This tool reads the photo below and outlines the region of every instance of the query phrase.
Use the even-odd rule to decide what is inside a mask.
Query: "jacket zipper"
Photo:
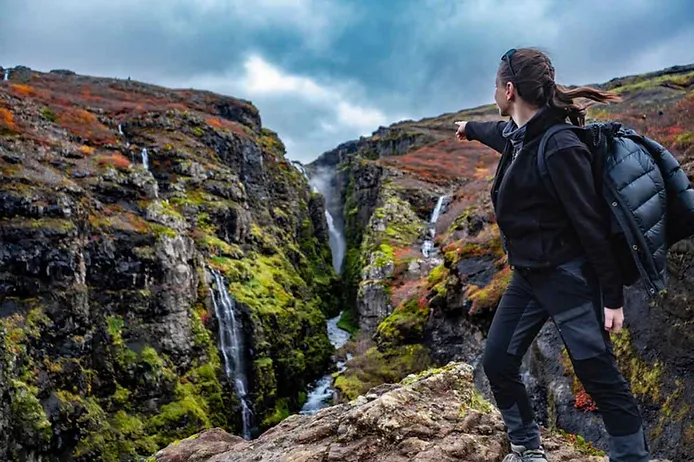
[[[649,286],[648,291],[651,295],[655,294],[658,288],[653,282],[651,276],[644,267],[638,252],[639,247],[642,250],[650,266],[653,267],[650,254],[647,245],[640,234],[632,231],[639,229],[633,217],[628,213],[622,213],[622,211],[627,209],[622,199],[616,191],[611,181],[603,181],[610,192],[610,205],[614,208],[616,203],[621,207],[617,213],[613,212],[623,231],[625,231],[625,236],[629,245],[634,261],[645,281]],[[654,270],[652,274],[656,274]]]

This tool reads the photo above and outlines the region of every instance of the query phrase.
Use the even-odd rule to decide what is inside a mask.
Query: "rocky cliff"
[[[303,174],[284,157],[284,146],[273,132],[263,127],[257,109],[247,101],[200,91],[167,89],[135,82],[79,76],[69,72],[39,73],[26,68],[13,68],[8,81],[0,81],[0,295],[0,460],[134,461],[171,442],[212,426],[238,434],[256,435],[301,407],[308,382],[324,373],[333,350],[326,333],[325,318],[339,312],[339,281],[331,266],[322,196],[312,193]]]
[[[260,462],[278,461],[311,462],[325,461],[438,462],[459,461],[500,462],[509,450],[500,413],[474,389],[472,367],[464,363],[452,363],[441,369],[408,377],[400,383],[380,386],[354,401],[322,410],[315,416],[292,416],[254,441],[249,442],[217,430],[208,431],[169,447],[153,456],[150,462],[239,462],[252,460]],[[556,433],[545,432],[545,444],[548,450],[550,462],[600,462],[606,459],[582,439]]]
[[[316,159],[308,168],[333,178],[329,185],[335,216],[342,209],[348,244],[344,278],[348,307],[354,310],[343,318],[359,332],[340,354],[352,354],[345,371],[337,376],[335,384],[341,400],[353,399],[380,383],[398,381],[410,373],[453,360],[467,361],[476,366],[483,347],[486,330],[510,275],[489,201],[489,189],[499,155],[476,142],[455,142],[455,120],[498,120],[496,108],[492,105],[416,121],[406,121],[378,129],[372,136],[346,143]],[[653,451],[677,460],[694,460],[694,377],[691,372],[694,316],[688,302],[693,295],[694,240],[687,240],[671,248],[669,259],[670,283],[666,294],[651,301],[638,286],[627,289],[626,332],[614,337],[620,365],[641,403]],[[622,103],[590,109],[589,120],[617,120],[662,143],[677,156],[686,172],[694,177],[694,64],[642,75],[619,78],[601,85],[622,95]],[[599,447],[606,449],[605,433],[594,404],[576,380],[562,344],[552,325],[546,326],[524,362],[524,378],[536,399],[535,407],[544,425],[583,435]],[[479,389],[491,399],[486,381],[478,366],[475,377]]]

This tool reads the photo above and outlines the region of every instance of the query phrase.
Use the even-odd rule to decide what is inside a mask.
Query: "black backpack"
[[[694,192],[686,175],[673,155],[655,141],[624,127],[618,122],[590,123],[582,127],[566,124],[557,124],[548,129],[541,139],[537,154],[538,168],[542,179],[551,195],[558,196],[546,165],[545,152],[549,138],[562,130],[572,130],[593,154],[593,173],[597,192],[604,197],[605,216],[610,218],[610,236],[613,250],[621,268],[624,284],[630,286],[643,278],[647,284],[648,293],[653,294],[665,288],[667,249],[676,242],[694,234]],[[651,215],[643,216],[639,206],[633,204],[639,200],[628,200],[643,193],[633,186],[639,181],[645,181],[644,187],[649,188],[650,200],[656,200],[655,207],[658,214],[662,214],[657,227],[643,225]],[[648,233],[648,240],[643,236]]]

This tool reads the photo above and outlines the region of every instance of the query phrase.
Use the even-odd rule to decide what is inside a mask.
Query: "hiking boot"
[[[505,457],[502,462],[548,462],[542,447],[538,449],[527,449],[523,446],[511,444],[512,453]]]

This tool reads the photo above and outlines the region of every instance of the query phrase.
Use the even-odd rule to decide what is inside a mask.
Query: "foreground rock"
[[[466,363],[452,363],[444,368],[424,373],[417,377],[409,376],[401,384],[383,385],[351,402],[324,409],[313,416],[293,415],[254,441],[246,441],[217,429],[205,432],[159,451],[150,461],[159,462],[225,462],[248,461],[266,462],[275,461],[309,462],[328,461],[381,461],[386,462],[425,461],[501,461],[509,449],[500,413],[481,397],[473,385],[473,368]],[[549,460],[553,462],[564,461],[605,461],[604,457],[592,455],[598,453],[586,445],[582,449],[559,436],[547,435],[544,443],[550,452]]]

